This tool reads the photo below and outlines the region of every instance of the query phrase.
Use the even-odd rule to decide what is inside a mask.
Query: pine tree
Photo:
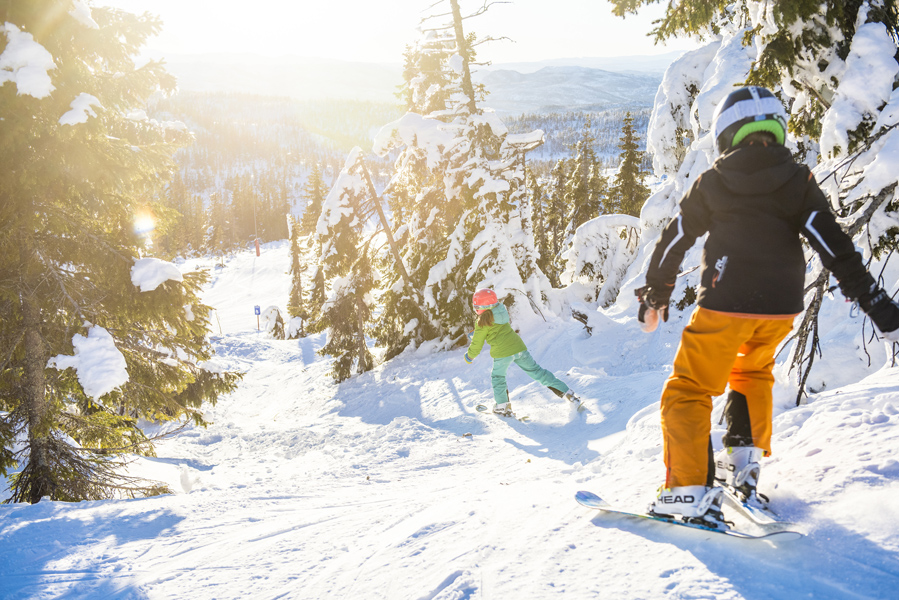
[[[316,163],[303,189],[303,195],[306,201],[306,205],[300,222],[299,229],[300,235],[310,235],[315,233],[315,229],[321,212],[322,205],[328,191],[322,175],[322,168],[320,163]]]
[[[308,324],[306,330],[312,333],[318,333],[327,329],[327,322],[321,318],[322,312],[327,299],[327,284],[325,280],[323,267],[319,259],[311,277],[312,283],[309,294],[309,299],[307,304],[308,318]]]
[[[651,191],[643,183],[648,173],[642,169],[645,153],[639,150],[639,138],[634,131],[633,118],[628,111],[622,126],[622,133],[618,147],[621,151],[619,158],[620,165],[610,192],[611,203],[620,213],[638,217],[641,209]]]
[[[304,306],[303,297],[302,274],[306,271],[306,266],[302,260],[300,241],[300,231],[299,224],[296,218],[288,214],[288,219],[290,223],[290,256],[291,262],[289,272],[291,276],[291,286],[287,309],[289,316],[293,318],[298,317],[304,319],[309,318]]]
[[[588,221],[599,216],[606,191],[606,181],[601,172],[601,166],[594,150],[594,140],[591,121],[588,117],[583,127],[581,137],[575,146],[575,156],[571,159],[568,171],[568,177],[565,183],[564,202],[569,210],[569,233],[573,234],[576,229]]]
[[[541,255],[543,271],[554,288],[561,287],[561,276],[564,266],[561,255],[565,245],[568,228],[568,210],[565,193],[569,170],[568,162],[564,159],[559,159],[551,170],[550,188],[548,194],[547,204],[544,213],[545,249]]]
[[[366,335],[372,315],[373,298],[371,294],[377,282],[369,256],[369,251],[367,243],[356,256],[356,260],[349,266],[349,277],[335,279],[331,296],[324,305],[322,312],[322,320],[328,324],[328,334],[326,343],[318,352],[334,357],[331,374],[337,382],[343,381],[355,374],[361,374],[374,368],[374,359],[367,346]]]
[[[517,216],[518,189],[523,187],[524,174],[517,145],[505,143],[508,130],[496,116],[478,108],[479,90],[471,81],[470,68],[476,57],[474,36],[464,34],[463,17],[457,0],[450,0],[452,22],[433,28],[438,31],[452,31],[455,39],[455,54],[450,58],[456,77],[453,82],[455,89],[449,96],[453,104],[448,108],[454,119],[443,129],[454,136],[445,151],[444,193],[449,202],[458,207],[459,213],[449,236],[446,257],[433,267],[429,275],[425,296],[436,321],[440,322],[448,339],[462,342],[471,320],[470,293],[487,282],[502,281],[507,295],[513,291],[524,292],[532,302],[541,302],[544,294],[541,286],[548,287],[539,280],[525,281],[523,275],[537,272],[533,239],[528,240],[525,252],[516,253],[513,240],[522,233],[522,222]]]
[[[531,169],[527,169],[526,176],[530,198],[530,202],[532,209],[532,220],[534,235],[535,246],[538,254],[537,263],[539,268],[546,274],[547,258],[549,254],[549,236],[546,227],[547,196],[539,180]]]
[[[229,206],[220,193],[214,192],[210,195],[207,216],[206,233],[204,239],[204,249],[211,254],[216,254],[220,257],[221,265],[224,266],[224,257],[232,247],[230,240],[233,238],[228,217],[228,210]]]
[[[137,69],[133,58],[148,36],[159,30],[159,22],[147,15],[139,17],[110,8],[94,8],[90,19],[72,11],[68,0],[36,0],[5,5],[0,50],[4,53],[16,44],[28,46],[33,60],[29,77],[7,77],[0,88],[0,158],[4,167],[0,180],[0,303],[5,317],[0,322],[0,427],[0,472],[18,463],[23,468],[11,477],[12,501],[101,499],[114,496],[159,493],[165,486],[141,483],[119,473],[121,455],[130,452],[152,455],[152,444],[137,426],[138,418],[163,420],[187,417],[202,425],[201,404],[235,387],[237,375],[210,372],[201,366],[213,353],[205,339],[210,309],[198,301],[205,275],[197,272],[170,279],[144,292],[131,281],[144,242],[131,223],[146,200],[163,193],[159,185],[172,176],[174,148],[187,140],[183,131],[124,117],[159,89],[171,91],[175,83],[155,61]],[[128,376],[99,387],[75,347],[88,341],[101,344]],[[22,431],[24,450],[14,450],[13,433]]]
[[[371,369],[374,363],[365,341],[372,314],[371,306],[373,302],[371,294],[377,280],[369,256],[369,244],[362,242],[363,227],[368,215],[364,208],[370,193],[364,174],[363,152],[354,147],[323,205],[317,229],[320,233],[321,248],[322,280],[331,282],[331,294],[323,305],[315,326],[316,330],[328,329],[328,341],[319,352],[334,357],[333,377],[338,381]]]

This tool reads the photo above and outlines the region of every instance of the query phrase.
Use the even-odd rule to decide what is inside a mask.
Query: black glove
[[[899,341],[899,307],[882,288],[872,286],[871,290],[859,297],[858,302],[863,311],[871,318],[877,328],[888,340]]]
[[[645,286],[635,290],[635,294],[638,298],[640,303],[638,314],[638,320],[645,331],[649,332],[654,330],[658,324],[658,318],[665,322],[668,320],[669,306],[669,300],[674,286],[664,286],[658,289],[651,286]],[[651,311],[648,316],[647,311]]]

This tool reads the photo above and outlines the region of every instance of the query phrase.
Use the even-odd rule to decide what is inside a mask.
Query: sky
[[[163,20],[163,33],[148,44],[146,51],[155,57],[186,54],[234,52],[273,56],[295,56],[327,58],[348,61],[399,63],[405,46],[415,40],[421,16],[429,14],[432,0],[392,0],[388,3],[368,0],[255,0],[248,2],[239,0],[93,0],[92,4],[115,6],[137,13],[151,12]],[[691,49],[697,44],[689,40],[679,40],[663,46],[654,44],[646,34],[652,29],[651,22],[662,14],[660,5],[652,5],[625,19],[614,16],[607,0],[553,0],[551,12],[545,0],[516,0],[496,3],[483,15],[466,23],[466,27],[482,36],[507,37],[515,41],[499,41],[479,47],[479,59],[495,63],[533,61],[562,58],[619,56],[652,54]],[[484,4],[483,0],[462,0],[462,11],[470,13]]]

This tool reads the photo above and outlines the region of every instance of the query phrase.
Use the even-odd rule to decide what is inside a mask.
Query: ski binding
[[[759,526],[766,529],[778,529],[792,526],[793,523],[781,520],[779,516],[771,509],[751,502],[747,502],[730,487],[725,485],[720,485],[723,491],[724,496],[730,505],[736,509],[744,516]]]
[[[675,517],[669,517],[633,511],[611,506],[594,493],[587,491],[578,491],[575,497],[576,501],[586,507],[599,510],[606,513],[612,513],[634,518],[646,519],[725,535],[740,539],[759,539],[774,542],[785,542],[799,539],[804,536],[800,532],[779,530],[775,531],[766,531],[760,534],[754,534],[733,529],[721,529],[681,520]]]

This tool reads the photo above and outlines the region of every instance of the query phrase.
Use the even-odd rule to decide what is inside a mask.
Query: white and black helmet
[[[751,86],[738,89],[728,95],[717,107],[714,114],[712,130],[719,154],[737,145],[750,133],[764,131],[772,133],[779,144],[784,144],[786,134],[787,116],[782,103],[771,91],[762,87]]]

